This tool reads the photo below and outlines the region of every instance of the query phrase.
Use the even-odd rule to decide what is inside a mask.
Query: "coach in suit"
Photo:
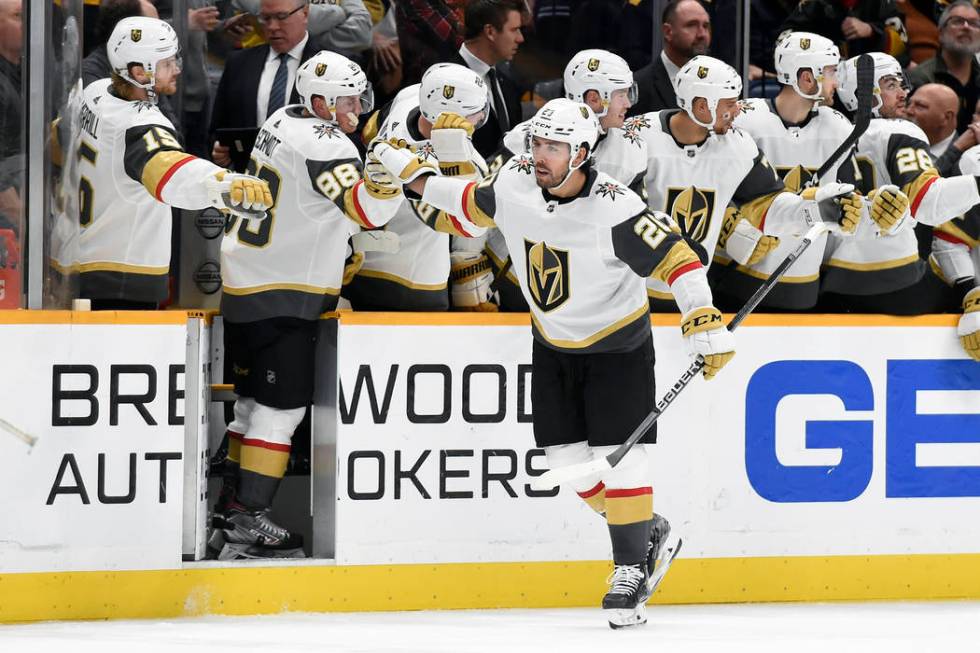
[[[267,39],[267,44],[233,53],[227,60],[216,95],[210,127],[213,145],[212,158],[217,165],[228,166],[231,162],[229,148],[219,144],[214,138],[215,131],[222,128],[239,128],[260,127],[269,116],[284,105],[299,102],[294,83],[299,65],[319,51],[311,42],[307,30],[308,6],[306,0],[262,0],[260,12],[257,17]]]
[[[628,115],[637,115],[653,111],[678,108],[673,81],[680,68],[696,55],[707,54],[711,43],[710,17],[699,0],[671,0],[665,7],[662,18],[663,48],[659,56],[633,74],[638,87],[639,101],[629,110]]]
[[[465,25],[464,42],[459,49],[457,63],[465,66],[482,76],[488,87],[491,106],[491,114],[486,123],[473,134],[473,145],[485,159],[496,152],[505,133],[523,120],[519,90],[512,80],[498,70],[496,64],[511,60],[524,40],[521,29],[525,3],[521,0],[470,0],[466,4],[464,18]]]

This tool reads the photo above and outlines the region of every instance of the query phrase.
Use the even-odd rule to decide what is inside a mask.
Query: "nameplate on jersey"
[[[685,235],[696,242],[703,242],[709,233],[709,229],[714,211],[715,197],[715,191],[711,189],[698,188],[692,186],[684,188],[672,187],[667,189],[666,201],[664,211],[669,214]]]
[[[525,239],[524,244],[526,263],[527,286],[534,302],[541,310],[547,312],[557,309],[570,298],[569,251],[552,247],[543,242],[538,243]]]

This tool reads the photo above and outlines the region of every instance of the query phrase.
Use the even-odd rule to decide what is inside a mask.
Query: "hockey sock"
[[[289,459],[290,445],[269,442],[251,438],[243,438],[241,442],[241,468],[237,500],[244,506],[254,509],[262,509],[270,506],[286,469]]]
[[[605,489],[606,517],[612,545],[614,562],[618,565],[643,563],[646,558],[653,516],[652,490],[651,486],[625,489]]]
[[[593,487],[584,491],[578,491],[577,493],[589,507],[596,511],[599,515],[604,515],[606,510],[606,491],[604,483],[600,481]]]

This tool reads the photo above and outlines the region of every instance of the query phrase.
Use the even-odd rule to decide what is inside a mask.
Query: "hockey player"
[[[420,84],[410,86],[399,92],[386,110],[374,115],[365,129],[365,140],[373,139],[376,130],[378,139],[403,139],[421,160],[439,168],[443,174],[468,178],[481,178],[486,171],[486,164],[465,134],[457,140],[445,138],[450,133],[436,124],[438,116],[445,112],[461,115],[476,129],[485,123],[489,114],[488,90],[481,76],[464,66],[446,63],[434,65],[426,71]],[[417,200],[405,201],[386,229],[397,234],[400,240],[399,252],[367,252],[361,270],[343,291],[355,310],[446,310],[449,306],[447,286],[450,270],[449,233],[454,232],[454,218]],[[457,267],[461,282],[473,273]]]
[[[185,152],[171,122],[157,109],[157,94],[174,94],[180,65],[177,35],[171,26],[155,18],[133,17],[119,21],[106,44],[113,77],[90,84],[85,90],[78,118],[82,132],[78,153],[80,233],[78,241],[78,267],[80,274],[80,297],[92,299],[93,309],[153,309],[167,297],[172,220],[170,207],[200,209],[212,206],[252,215],[256,224],[273,202],[267,183],[250,176],[233,174]]]
[[[625,60],[613,53],[598,48],[577,52],[566,65],[563,78],[565,93],[568,99],[587,104],[599,119],[599,139],[592,156],[593,166],[645,198],[643,183],[648,158],[646,143],[629,125],[636,119],[626,119],[626,113],[637,101],[637,86],[633,79],[633,74]],[[490,171],[495,171],[517,152],[527,153],[529,145],[530,119],[516,126],[505,136],[503,146],[490,163]],[[497,280],[502,310],[527,311],[528,307],[521,296],[518,283],[512,271],[508,269],[503,279]],[[494,277],[498,277],[508,258],[506,244],[497,230],[490,230],[487,235],[486,250],[492,264]]]
[[[675,83],[680,110],[666,110],[637,116],[631,122],[631,128],[648,143],[648,164],[645,180],[649,208],[666,212],[684,236],[698,249],[706,266],[711,259],[723,232],[729,254],[740,263],[759,260],[779,241],[771,236],[805,231],[799,217],[808,205],[826,216],[837,214],[835,220],[846,233],[854,230],[860,217],[861,201],[849,184],[832,184],[805,190],[799,195],[787,192],[766,159],[749,135],[732,126],[740,111],[741,78],[732,67],[719,60],[705,56],[695,56],[677,72]],[[661,279],[649,278],[647,286],[653,310],[676,311],[667,286]],[[737,207],[739,219],[724,226],[726,210],[730,203]]]
[[[650,275],[667,283],[683,310],[682,335],[691,353],[706,357],[705,378],[711,378],[734,356],[734,339],[714,307],[702,263],[680,235],[670,229],[662,214],[651,212],[640,197],[591,165],[590,155],[599,137],[599,123],[588,106],[564,98],[549,101],[530,122],[531,152],[518,154],[496,172],[478,183],[428,175],[414,169],[411,154],[380,142],[373,150],[385,167],[428,204],[460,217],[463,229],[497,226],[506,241],[532,317],[534,430],[536,444],[545,449],[550,467],[557,467],[606,455],[620,443],[654,406],[654,355],[644,281]],[[573,482],[572,487],[606,517],[616,566],[603,605],[612,628],[645,623],[644,605],[651,592],[648,553],[653,517],[652,496],[645,448],[639,444],[613,469],[599,477]]]
[[[838,48],[832,41],[820,35],[804,32],[794,32],[783,38],[775,48],[775,69],[782,88],[774,99],[746,99],[734,125],[751,137],[790,192],[799,193],[806,187],[813,174],[849,136],[853,126],[841,113],[830,108],[837,85],[837,69],[840,59]],[[722,247],[715,255],[713,289],[724,309],[733,310],[740,308],[786,256],[799,245],[799,237],[785,232],[760,261],[749,260],[725,267],[731,260]],[[802,310],[814,307],[818,298],[820,269],[827,236],[822,236],[812,243],[764,299],[760,306],[779,309]],[[855,164],[852,157],[843,157],[824,175],[826,180],[855,184]],[[751,233],[756,227],[746,221],[737,227]],[[760,254],[771,248],[763,247],[755,250]]]
[[[862,188],[872,198],[888,197],[894,209],[881,213],[871,212],[872,222],[865,222],[853,238],[841,239],[832,236],[827,247],[822,275],[820,309],[830,311],[850,311],[913,315],[940,310],[937,300],[944,294],[933,275],[925,275],[925,264],[919,257],[914,222],[936,226],[964,212],[980,201],[977,179],[972,174],[942,179],[933,164],[926,135],[915,124],[903,118],[907,92],[901,67],[895,59],[883,53],[871,53],[874,63],[874,118],[858,142],[856,153]],[[841,63],[838,95],[848,110],[856,110],[856,58]]]
[[[231,471],[218,506],[226,544],[221,558],[295,555],[302,541],[269,518],[269,509],[288,462],[293,432],[302,420],[313,393],[315,348],[318,316],[336,307],[345,271],[345,260],[362,258],[361,246],[351,252],[348,242],[385,236],[384,232],[356,232],[383,226],[394,214],[402,200],[400,186],[380,184],[362,174],[362,162],[349,134],[356,130],[359,116],[372,108],[372,90],[360,66],[341,55],[324,50],[300,65],[295,84],[302,103],[283,107],[269,117],[259,131],[248,170],[268,182],[277,205],[264,221],[232,220],[227,224],[222,249],[223,292],[220,309],[224,317],[225,348],[238,398],[234,407],[234,420],[228,427],[229,443],[228,460]]]

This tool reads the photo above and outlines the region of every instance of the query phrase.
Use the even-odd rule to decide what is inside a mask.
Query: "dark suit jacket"
[[[652,61],[634,74],[634,79],[637,84],[639,95],[638,102],[628,111],[628,115],[632,116],[654,111],[677,108],[677,100],[673,86],[659,54],[654,56]]]
[[[256,111],[256,99],[260,77],[270,49],[268,44],[233,52],[227,59],[215,98],[210,125],[210,140],[213,144],[215,131],[220,128],[237,128],[258,127]],[[310,38],[303,51],[301,59],[304,62],[319,51]],[[296,103],[300,101],[295,84],[287,103]]]
[[[500,128],[495,111],[491,109],[491,114],[485,124],[475,132],[472,140],[475,148],[485,159],[489,159],[498,149],[504,135]],[[522,121],[521,95],[517,85],[497,67],[497,77],[509,120],[508,131]],[[468,67],[465,61],[457,52],[452,62]]]

